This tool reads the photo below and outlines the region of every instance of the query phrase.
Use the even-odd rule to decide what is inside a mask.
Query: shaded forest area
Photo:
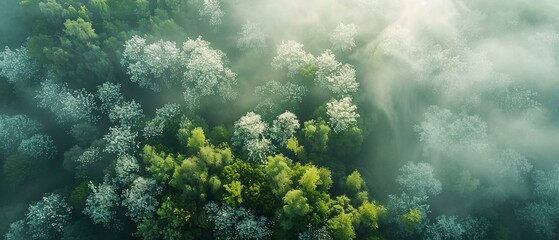
[[[0,235],[7,240],[36,239],[302,239],[556,239],[559,220],[559,117],[559,5],[550,0],[533,3],[524,1],[438,0],[312,0],[308,1],[200,0],[7,0],[0,3],[0,59]]]

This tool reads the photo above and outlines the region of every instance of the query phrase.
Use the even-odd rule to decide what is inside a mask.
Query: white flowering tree
[[[19,220],[10,224],[8,231],[5,235],[5,240],[18,240],[29,239],[29,237],[26,232],[26,228],[25,221],[23,220]]]
[[[128,127],[109,127],[109,133],[102,138],[106,141],[106,146],[103,152],[113,153],[119,155],[123,155],[133,152],[137,147],[136,138],[138,135],[138,133],[133,131]]]
[[[101,159],[101,151],[99,148],[95,147],[91,147],[87,149],[76,159],[77,164],[76,169],[83,173],[87,172],[90,168],[92,166],[96,163]]]
[[[357,33],[357,29],[355,24],[347,24],[339,23],[338,25],[330,37],[330,41],[334,50],[346,51],[350,50],[356,46],[355,41],[355,37]]]
[[[474,116],[463,114],[453,114],[450,110],[431,105],[424,114],[425,120],[418,125],[414,126],[414,130],[419,133],[420,140],[423,144],[424,153],[442,153],[447,155],[451,155],[459,151],[476,152],[480,152],[488,148],[489,144],[487,132],[487,125],[478,116]]]
[[[109,119],[113,122],[118,122],[122,127],[129,128],[133,128],[137,126],[140,122],[140,121],[144,116],[142,108],[140,104],[133,101],[124,102],[119,105],[115,105],[109,112]]]
[[[508,182],[523,182],[527,174],[533,169],[533,165],[529,162],[527,158],[519,152],[513,149],[504,149],[498,153],[498,155],[494,161],[494,164],[496,164],[496,176],[500,177]]]
[[[95,186],[91,181],[88,185],[91,191],[91,193],[86,200],[86,205],[83,211],[84,214],[90,217],[93,222],[97,224],[102,224],[106,227],[110,228],[113,221],[115,217],[116,212],[116,208],[118,205],[119,198],[116,187],[112,185],[105,183],[100,184],[99,186]]]
[[[323,54],[316,58],[317,71],[316,72],[315,79],[319,85],[326,88],[339,97],[344,97],[356,92],[358,90],[359,84],[356,80],[356,73],[354,67],[348,64],[343,65],[335,59],[335,55],[330,50],[326,50]]]
[[[186,69],[182,82],[185,89],[184,95],[187,106],[193,109],[197,107],[198,103],[200,97],[212,95],[219,93],[222,97],[224,101],[234,99],[236,94],[233,88],[237,83],[235,73],[225,66],[225,54],[221,51],[210,48],[210,43],[199,37],[196,40],[188,39],[183,45],[185,64]]]
[[[116,181],[122,185],[126,185],[135,180],[140,169],[137,159],[133,156],[129,155],[122,155],[117,158],[115,166]]]
[[[31,58],[28,52],[26,47],[22,46],[14,51],[12,51],[7,45],[4,50],[5,51],[0,52],[0,75],[6,78],[9,83],[14,83],[22,81],[35,80],[38,78],[39,67],[35,60]]]
[[[96,97],[101,101],[101,105],[100,109],[106,113],[108,113],[114,106],[118,106],[124,104],[124,98],[121,92],[121,85],[117,83],[105,82],[97,87],[97,92]]]
[[[18,148],[18,152],[31,159],[40,160],[47,160],[51,159],[57,150],[53,140],[50,136],[42,134],[37,134],[27,139],[22,140]]]
[[[98,118],[94,113],[96,107],[94,95],[85,91],[84,89],[77,90],[69,89],[65,83],[58,83],[52,80],[48,79],[41,83],[41,87],[36,96],[39,101],[38,106],[44,109],[49,109],[56,117],[57,122],[64,125],[68,124],[84,122],[95,123]]]
[[[451,216],[441,215],[436,218],[434,223],[426,227],[425,235],[425,239],[433,240],[438,239],[463,239],[466,232],[465,228],[459,221],[457,217]]]
[[[26,221],[28,228],[28,232],[32,239],[57,239],[60,237],[63,230],[70,220],[71,208],[66,202],[64,198],[57,194],[50,193],[44,196],[42,200],[31,204],[28,209],[28,213],[26,215]]]
[[[180,50],[176,46],[175,42],[164,41],[160,41],[151,44],[147,44],[144,38],[137,36],[133,36],[130,40],[126,41],[124,50],[122,55],[121,64],[127,69],[127,73],[131,76],[131,81],[136,83],[144,88],[150,89],[157,92],[161,90],[163,83],[168,85],[173,78],[172,76],[176,71],[177,64],[181,62]]]
[[[389,221],[396,223],[403,230],[402,233],[408,234],[420,231],[427,223],[427,215],[430,206],[427,203],[428,198],[437,195],[442,191],[442,183],[434,177],[434,169],[429,163],[417,163],[409,162],[400,168],[400,173],[396,180],[403,192],[399,195],[388,195],[387,208],[389,212]]]
[[[162,135],[165,128],[172,119],[178,117],[181,113],[180,105],[175,103],[167,103],[162,107],[156,110],[156,116],[151,120],[147,122],[143,130],[143,136],[148,138],[158,137]]]
[[[158,196],[162,191],[162,189],[157,183],[154,179],[149,178],[137,177],[132,183],[129,189],[124,190],[123,194],[123,198],[122,205],[128,209],[126,215],[131,217],[132,221],[138,222],[146,218],[151,218],[159,206]]]
[[[239,32],[240,37],[237,41],[237,47],[242,50],[247,50],[251,49],[257,52],[263,52],[268,47],[266,42],[269,36],[261,30],[261,28],[259,24],[248,21],[242,25],[242,29],[240,33]]]
[[[214,224],[213,230],[214,232],[214,237],[218,239],[230,240],[241,239],[270,239],[272,232],[269,228],[269,224],[265,217],[259,217],[255,215],[250,211],[242,207],[238,208],[234,208],[226,204],[219,206],[213,202],[209,202],[204,208],[209,220]]]
[[[295,134],[296,130],[300,128],[300,125],[296,115],[288,111],[287,111],[277,116],[277,117],[273,122],[272,126],[270,130],[271,134],[271,139],[279,143],[283,146],[287,145],[287,140]]]
[[[412,162],[409,162],[400,168],[400,173],[397,178],[396,181],[400,186],[403,191],[409,195],[414,196],[420,197],[429,195],[434,196],[438,194],[442,190],[442,186],[440,181],[435,178],[434,173],[434,168],[430,164],[422,162],[417,164]]]
[[[302,101],[303,97],[307,94],[308,90],[304,86],[289,82],[268,81],[266,84],[255,88],[255,95],[261,99],[255,109],[255,111],[265,116],[273,116],[280,113],[285,110],[295,110]]]
[[[279,69],[284,68],[288,70],[288,76],[293,77],[300,72],[300,70],[314,61],[312,54],[308,53],[303,50],[304,45],[292,40],[286,42],[285,41],[277,47],[276,54],[271,64],[275,69]]]
[[[268,137],[268,124],[262,121],[261,116],[253,112],[249,112],[234,123],[234,132],[232,140],[234,146],[238,146],[242,147],[243,151],[248,154],[249,159],[247,160],[254,162],[263,162],[269,154],[272,154],[274,149],[270,139]]]
[[[358,108],[352,103],[352,98],[346,97],[339,100],[333,100],[327,103],[326,107],[328,119],[328,123],[332,129],[336,132],[341,132],[357,124],[357,119],[361,116],[354,111]]]
[[[137,83],[142,87],[157,91],[161,91],[163,84],[168,87],[174,86],[181,83],[184,88],[183,94],[188,107],[191,109],[197,109],[200,97],[212,95],[217,93],[221,95],[224,100],[230,100],[235,98],[236,94],[232,87],[236,84],[236,74],[225,66],[225,55],[222,51],[210,48],[210,43],[204,40],[200,37],[194,40],[190,39],[183,43],[182,49],[177,49],[175,42],[167,42],[161,41],[151,44],[146,44],[145,39],[135,36],[126,42],[121,62],[127,69],[127,73],[131,76],[131,80]]]
[[[222,21],[223,20],[221,20],[224,15],[224,13],[221,9],[219,0],[199,0],[201,1],[201,5],[199,7],[199,14],[202,18],[208,22],[210,26],[214,27],[215,30],[219,29],[220,24],[221,25]]]
[[[27,115],[13,115],[15,116],[0,115],[0,149],[4,151],[6,154],[11,152],[15,150],[22,140],[26,139],[37,133],[42,127],[41,123],[35,120],[30,119]]]

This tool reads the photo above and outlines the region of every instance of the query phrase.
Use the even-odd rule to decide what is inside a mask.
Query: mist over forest
[[[559,238],[559,4],[556,0],[305,0],[1,0],[0,5],[0,47],[0,83],[0,238],[8,240],[41,239],[142,239],[146,240],[221,239],[362,239],[499,240]]]

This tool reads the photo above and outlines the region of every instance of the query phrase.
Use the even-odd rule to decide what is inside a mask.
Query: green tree
[[[171,178],[175,170],[179,165],[178,163],[183,161],[183,156],[179,154],[176,158],[173,154],[168,154],[168,155],[163,152],[157,152],[155,148],[149,145],[145,145],[143,149],[143,153],[142,155],[143,159],[146,164],[146,168],[149,173],[158,181],[163,183],[167,183]]]
[[[3,171],[5,179],[8,184],[13,187],[19,187],[23,184],[29,181],[37,174],[38,169],[36,163],[34,163],[27,158],[19,154],[15,154],[8,157],[4,162],[3,167]]]
[[[331,129],[323,120],[313,121],[315,120],[311,120],[304,123],[304,127],[302,130],[303,138],[305,146],[305,149],[307,149],[314,153],[320,154],[325,153],[328,147],[329,137]]]
[[[280,154],[279,155],[273,156],[268,157],[268,160],[264,168],[264,172],[266,177],[267,182],[267,186],[271,189],[272,193],[277,197],[283,196],[287,191],[291,190],[292,179],[291,179],[293,172],[291,168],[292,164],[292,160]]]
[[[137,234],[142,238],[146,240],[157,239],[177,240],[184,239],[184,229],[191,218],[191,214],[187,211],[176,204],[170,197],[166,197],[162,204],[156,212],[157,215],[154,219],[146,218],[137,226]]]
[[[354,239],[356,236],[352,222],[352,214],[347,214],[342,212],[338,215],[334,217],[327,221],[326,226],[331,235],[334,239],[347,240]]]
[[[291,190],[286,193],[283,199],[284,205],[282,208],[282,212],[284,217],[280,223],[282,227],[286,230],[291,229],[294,225],[298,223],[303,216],[310,212],[311,208],[308,202],[308,200],[304,195],[303,191],[296,189],[295,190]]]
[[[190,137],[188,139],[187,147],[188,147],[190,151],[195,152],[201,147],[205,145],[206,145],[206,138],[203,129],[199,127],[195,127],[190,133]]]

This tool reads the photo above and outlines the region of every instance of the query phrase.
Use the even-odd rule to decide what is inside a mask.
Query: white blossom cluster
[[[527,174],[533,169],[533,166],[524,155],[517,151],[512,149],[504,149],[499,153],[497,158],[495,162],[499,167],[497,169],[497,176],[498,176],[507,180],[507,182],[511,181],[518,182],[522,182]]]
[[[88,171],[86,170],[101,159],[101,151],[99,148],[95,147],[91,147],[87,149],[76,159],[77,164],[76,168],[81,171]]]
[[[52,137],[42,134],[36,134],[31,137],[27,139],[22,140],[18,148],[18,152],[31,159],[38,160],[50,160],[57,151],[56,147],[52,138]]]
[[[41,88],[36,96],[39,101],[38,106],[45,109],[48,109],[55,114],[57,122],[64,125],[73,123],[86,122],[93,123],[97,121],[97,116],[94,115],[94,110],[97,108],[95,102],[94,95],[85,91],[84,89],[76,90],[69,89],[65,83],[58,83],[52,80],[48,79],[41,83]]]
[[[38,132],[42,127],[41,123],[35,120],[30,119],[27,115],[16,115],[12,116],[0,115],[0,149],[8,153],[15,150],[16,146],[18,146],[22,140],[30,137]]]
[[[177,64],[181,62],[180,50],[176,46],[175,42],[161,41],[151,44],[146,44],[145,39],[138,36],[133,36],[130,40],[126,41],[121,64],[127,68],[127,72],[131,77],[131,81],[136,83],[142,87],[150,89],[157,92],[161,91],[162,85],[161,81],[169,85],[168,79],[172,79],[171,75],[176,71]]]
[[[220,93],[224,101],[233,99],[237,96],[232,87],[237,83],[235,73],[225,66],[225,54],[221,51],[210,48],[210,43],[199,37],[196,40],[188,39],[183,45],[184,54],[186,63],[186,71],[184,72],[183,85],[186,90],[184,94],[187,105],[194,109],[197,106],[199,97],[211,95],[216,93]]]
[[[96,187],[91,181],[88,185],[92,193],[88,197],[86,201],[86,205],[83,211],[84,214],[90,217],[93,222],[97,224],[102,224],[106,227],[110,227],[110,225],[114,218],[116,213],[116,208],[118,205],[119,198],[116,187],[106,183],[103,183]]]
[[[165,128],[169,121],[174,118],[181,114],[180,105],[175,103],[166,103],[162,108],[156,109],[156,116],[151,120],[147,122],[143,130],[143,137],[149,138],[158,137],[162,135]]]
[[[249,112],[234,123],[234,134],[232,140],[233,146],[242,146],[242,149],[249,154],[249,161],[257,162],[264,161],[266,157],[265,154],[273,152],[273,146],[267,136],[268,124],[261,120],[261,116],[253,112]]]
[[[274,142],[280,145],[285,145],[287,141],[295,132],[300,126],[297,118],[292,112],[286,112],[277,116],[276,120],[274,120],[271,128],[269,128],[268,123],[262,121],[261,116],[253,112],[249,112],[234,123],[234,132],[232,140],[234,146],[240,146],[247,155],[249,161],[260,163],[266,161],[266,158],[275,152]]]
[[[31,57],[28,52],[26,47],[22,46],[14,51],[12,51],[7,45],[4,50],[5,51],[0,52],[0,75],[6,78],[9,83],[12,83],[29,80],[34,80],[38,77],[39,68],[38,64]]]
[[[352,103],[352,99],[349,97],[345,97],[340,100],[333,100],[327,103],[326,107],[328,119],[328,123],[333,130],[338,133],[343,131],[355,125],[360,115],[354,111],[358,108]]]
[[[199,12],[200,16],[206,19],[210,25],[216,29],[220,26],[222,22],[221,18],[224,16],[224,12],[221,9],[219,0],[201,0],[202,2],[201,6],[199,8]]]
[[[103,152],[114,153],[119,156],[127,154],[131,152],[136,149],[137,145],[136,140],[138,133],[133,131],[128,127],[109,127],[109,133],[102,138],[106,141],[106,146]]]
[[[350,50],[356,46],[355,41],[355,37],[357,34],[357,28],[355,24],[347,24],[339,23],[338,25],[330,37],[330,41],[334,50],[346,51]]]
[[[316,58],[317,69],[315,79],[319,85],[328,89],[338,97],[348,96],[358,90],[359,84],[356,80],[356,72],[352,65],[346,64],[343,65],[335,59],[334,54],[330,50],[326,50],[322,55]]]
[[[272,126],[270,130],[271,134],[270,134],[272,139],[284,146],[287,144],[287,140],[295,134],[296,130],[300,128],[299,122],[296,116],[292,113],[287,111],[287,112],[281,114],[277,116],[277,117],[273,122]]]
[[[57,194],[50,193],[44,196],[41,201],[31,204],[28,209],[28,213],[26,215],[26,221],[28,228],[28,232],[32,239],[57,239],[70,220],[71,208],[66,202],[64,198]]]
[[[212,95],[218,93],[221,95],[224,101],[236,98],[236,92],[232,89],[236,83],[236,74],[225,66],[225,55],[222,51],[210,48],[210,43],[204,40],[200,37],[194,40],[190,39],[183,43],[182,49],[176,48],[176,44],[172,42],[166,42],[160,41],[153,44],[146,44],[144,39],[138,36],[135,36],[126,42],[123,56],[122,63],[127,69],[127,73],[131,76],[131,80],[137,83],[142,87],[157,91],[161,91],[162,85],[161,80],[168,87],[181,83],[184,88],[183,96],[186,102],[186,106],[191,109],[197,109],[200,97]]]
[[[454,114],[449,110],[435,106],[430,106],[424,115],[426,119],[418,125],[414,126],[414,130],[419,133],[420,140],[424,145],[424,152],[427,153],[433,151],[450,155],[460,151],[480,152],[486,149],[489,145],[487,130],[487,125],[477,116],[472,116],[464,114]]]
[[[23,220],[19,220],[10,224],[8,231],[5,236],[5,240],[20,240],[28,238],[26,235],[26,230],[25,221]]]
[[[101,101],[101,105],[100,109],[106,113],[108,113],[115,106],[122,105],[124,102],[124,98],[121,92],[121,85],[117,83],[105,82],[97,87],[97,98]]]
[[[400,186],[403,191],[409,195],[414,196],[427,196],[429,195],[434,196],[440,193],[442,189],[441,182],[435,178],[434,173],[434,168],[430,164],[422,162],[417,164],[412,162],[408,162],[407,164],[400,168],[400,173],[397,178],[396,181]]]
[[[282,44],[277,47],[277,54],[274,58],[271,64],[275,69],[286,68],[288,71],[288,76],[293,77],[298,74],[300,70],[314,61],[312,54],[308,53],[303,50],[304,45],[292,40],[282,42]]]
[[[137,173],[139,172],[140,167],[137,160],[134,156],[128,155],[122,155],[117,158],[115,166],[116,180],[119,184],[124,185],[126,185],[133,181],[137,177]]]
[[[123,194],[123,198],[122,205],[128,209],[126,215],[131,217],[132,221],[138,222],[146,218],[151,218],[159,206],[158,197],[162,190],[162,189],[157,183],[154,179],[149,178],[137,177],[132,183],[129,189],[124,190]]]
[[[238,208],[234,208],[226,204],[219,206],[213,202],[209,202],[204,208],[209,220],[214,224],[214,236],[218,239],[232,240],[249,239],[270,239],[272,232],[269,228],[267,220],[265,217],[260,217],[256,216],[249,210],[242,207]]]
[[[258,112],[266,116],[278,114],[281,111],[286,109],[291,110],[295,110],[298,104],[302,102],[302,98],[307,94],[308,90],[304,86],[289,82],[280,83],[280,82],[272,80],[261,86],[255,87],[255,95],[261,99],[258,104],[255,108],[256,112]]]
[[[125,102],[119,105],[115,105],[109,112],[109,119],[113,122],[117,122],[123,127],[132,128],[136,127],[144,116],[143,111],[140,105],[133,100]]]
[[[244,50],[252,49],[258,52],[262,52],[267,49],[267,44],[266,42],[269,36],[261,30],[261,28],[259,24],[248,21],[242,25],[242,30],[239,34],[240,36],[237,42],[237,48]]]

